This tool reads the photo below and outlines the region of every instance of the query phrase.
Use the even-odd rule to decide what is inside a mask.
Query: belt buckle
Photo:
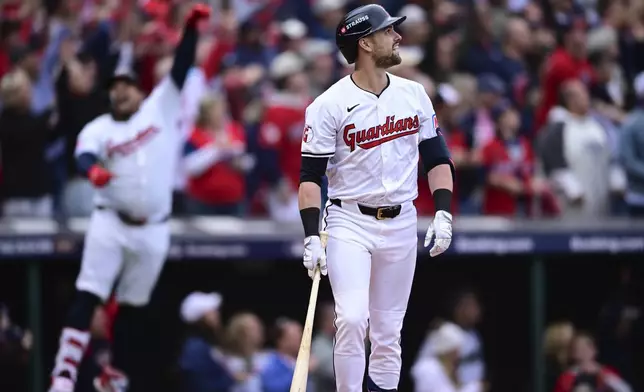
[[[385,212],[385,208],[379,208],[377,209],[376,218],[378,220],[382,220],[387,219],[381,215]]]

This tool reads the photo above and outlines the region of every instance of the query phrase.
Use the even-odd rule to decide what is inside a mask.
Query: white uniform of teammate
[[[397,388],[401,366],[400,333],[412,285],[417,253],[417,216],[413,201],[417,196],[419,142],[437,137],[437,119],[432,105],[422,85],[387,73],[389,84],[379,96],[358,87],[349,76],[343,78],[321,95],[307,109],[301,156],[310,158],[328,157],[328,201],[324,210],[322,228],[329,236],[326,254],[328,274],[335,301],[337,331],[334,357],[337,391],[347,392],[362,391],[362,377],[354,377],[363,372],[365,366],[364,341],[368,323],[370,327],[371,354],[369,358],[369,374],[375,384],[384,389]],[[400,214],[393,219],[377,219],[360,211],[359,205],[373,207],[401,205]]]
[[[58,352],[55,359],[50,392],[70,392],[74,390],[80,364],[90,339],[90,327],[94,310],[111,295],[115,285],[115,295],[119,308],[113,327],[112,357],[110,362],[94,380],[94,386],[101,391],[124,392],[130,384],[137,390],[146,383],[140,365],[148,358],[140,345],[143,340],[144,307],[148,302],[167,255],[170,242],[169,216],[171,212],[177,145],[181,140],[179,129],[181,117],[181,89],[194,60],[198,38],[197,24],[210,16],[209,7],[196,3],[188,12],[182,36],[176,49],[173,64],[169,74],[160,81],[147,99],[143,99],[143,95],[136,83],[136,75],[128,69],[118,68],[108,84],[113,113],[101,116],[86,125],[79,135],[75,152],[79,168],[97,188],[94,199],[95,206],[86,235],[80,273],[76,282],[77,293],[61,332]]]
[[[78,137],[76,156],[86,153],[94,154],[114,176],[105,187],[97,189],[94,201],[97,208],[92,214],[86,237],[81,270],[76,283],[77,289],[90,292],[105,300],[110,296],[115,279],[120,278],[116,291],[117,302],[138,306],[147,304],[149,297],[164,263],[170,245],[170,231],[167,219],[171,212],[172,194],[176,162],[172,157],[180,140],[177,125],[180,119],[181,95],[175,84],[168,75],[143,102],[139,110],[127,121],[115,122],[110,114],[103,115],[86,125]],[[116,213],[120,212],[134,219],[146,220],[146,224],[138,226],[125,224]]]

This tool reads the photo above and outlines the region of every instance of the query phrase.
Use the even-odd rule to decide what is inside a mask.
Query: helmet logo
[[[343,29],[344,30],[348,30],[357,25],[367,20],[369,20],[369,16],[368,15],[364,15],[347,24]],[[344,33],[344,31],[340,31],[343,33]]]

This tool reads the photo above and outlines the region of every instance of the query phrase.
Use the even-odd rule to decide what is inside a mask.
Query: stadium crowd
[[[641,2],[624,0],[468,0],[400,1],[380,1],[391,13],[408,16],[402,28],[401,64],[390,72],[421,82],[434,103],[441,129],[449,145],[458,171],[456,195],[459,215],[572,216],[641,215],[644,208],[644,173],[641,99],[644,95],[644,7]],[[297,191],[304,110],[315,96],[352,70],[338,54],[334,44],[335,26],[345,11],[364,1],[332,0],[212,1],[215,11],[199,45],[198,61],[184,89],[183,122],[177,125],[179,162],[176,180],[175,214],[262,216],[280,220],[298,220]],[[0,45],[1,104],[0,129],[3,216],[87,216],[92,209],[90,182],[79,176],[73,158],[76,137],[85,124],[110,108],[103,82],[118,65],[135,69],[146,92],[169,70],[172,49],[177,40],[179,23],[188,1],[40,0],[3,1]],[[433,210],[425,181],[419,177],[418,211],[430,215]]]

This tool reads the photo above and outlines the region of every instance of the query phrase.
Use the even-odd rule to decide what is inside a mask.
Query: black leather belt
[[[401,205],[390,206],[384,207],[371,207],[358,204],[358,208],[362,214],[372,216],[376,218],[377,220],[392,219],[396,217],[400,214],[401,210]],[[342,207],[342,201],[338,199],[330,199],[331,204]]]
[[[168,221],[171,215],[167,215],[160,220],[156,221],[150,221],[146,218],[134,218],[127,214],[121,211],[114,210],[108,207],[99,205],[95,207],[99,210],[111,210],[115,212],[121,221],[125,224],[129,226],[143,226],[149,224],[158,223],[162,223]]]

